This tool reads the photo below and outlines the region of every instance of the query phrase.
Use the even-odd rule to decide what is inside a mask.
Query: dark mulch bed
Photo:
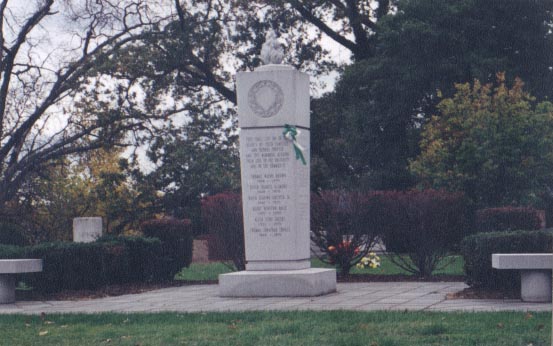
[[[482,289],[470,288],[470,287],[461,291],[447,294],[447,299],[520,299],[520,291],[493,291]]]
[[[463,282],[466,278],[463,276],[447,275],[438,275],[430,277],[421,277],[405,275],[351,275],[342,277],[338,276],[338,282]],[[493,291],[482,289],[477,289],[469,287],[461,291],[447,294],[447,299],[520,299],[520,290],[514,291]]]
[[[95,290],[64,290],[59,292],[49,293],[43,293],[32,291],[20,290],[16,290],[16,297],[18,301],[55,300],[76,300],[91,299],[129,294],[137,294],[158,289],[183,286],[194,284],[210,284],[218,282],[204,281],[199,281],[191,282],[176,280],[175,281],[156,283],[135,283],[112,285],[103,286]]]
[[[448,275],[439,275],[428,277],[419,277],[411,275],[376,275],[370,274],[364,275],[354,274],[356,275],[340,276],[337,277],[337,281],[345,283],[352,282],[453,282],[464,281],[465,277],[464,276]]]

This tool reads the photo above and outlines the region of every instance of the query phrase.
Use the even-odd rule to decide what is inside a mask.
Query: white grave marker
[[[95,241],[102,236],[103,223],[101,217],[79,217],[73,219],[73,241],[86,243]]]

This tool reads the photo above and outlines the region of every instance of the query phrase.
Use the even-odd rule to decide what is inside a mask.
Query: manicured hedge
[[[167,217],[167,218],[149,220],[141,224],[141,230],[146,237],[158,238],[162,243],[163,259],[166,263],[167,275],[172,277],[184,267],[188,267],[192,259],[193,235],[191,221],[187,219],[179,219]]]
[[[157,282],[173,279],[175,273],[174,268],[175,264],[167,256],[161,241],[155,238],[135,237],[103,237],[96,242],[86,243],[52,242],[26,247],[0,246],[0,258],[36,258],[43,259],[43,271],[38,273],[25,274],[21,276],[24,281],[38,291],[45,292],[54,292],[63,290],[88,289],[94,289],[104,285],[138,282]]]
[[[13,259],[24,258],[25,254],[25,248],[18,246],[10,245],[6,245],[0,244],[0,259]]]
[[[553,234],[553,230],[549,229],[548,230],[530,231],[513,231],[480,233],[472,235],[464,239],[461,245],[461,252],[464,258],[465,264],[466,281],[468,285],[478,288],[483,288],[506,291],[511,290],[518,290],[520,287],[520,276],[519,271],[513,270],[497,270],[492,268],[491,263],[491,257],[493,253],[551,253]]]
[[[43,271],[39,273],[34,273],[31,275],[26,275],[25,282],[39,291],[50,292],[66,289],[93,289],[109,282],[109,278],[103,275],[106,267],[103,262],[104,246],[102,243],[75,243],[49,242],[26,248],[26,257],[43,259]]]
[[[104,243],[104,247],[105,263],[111,268],[106,268],[106,274],[111,279],[110,283],[149,282],[156,282],[172,280],[176,272],[173,268],[175,260],[166,255],[166,251],[163,246],[163,242],[156,238],[140,237],[106,237],[99,239],[98,243]],[[117,264],[121,261],[121,265]]]
[[[9,245],[24,246],[28,243],[26,239],[23,234],[24,232],[23,228],[13,223],[7,222],[0,222],[0,244],[5,245]]]
[[[478,232],[504,231],[511,230],[537,230],[543,228],[545,221],[544,211],[531,208],[515,207],[502,207],[500,208],[489,208],[478,210],[476,213],[476,224]]]

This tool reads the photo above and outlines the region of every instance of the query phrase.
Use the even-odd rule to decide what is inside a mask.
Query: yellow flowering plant
[[[371,252],[364,257],[356,264],[356,268],[363,269],[367,267],[373,269],[379,268],[381,264],[381,260],[380,257],[375,254],[377,253]]]

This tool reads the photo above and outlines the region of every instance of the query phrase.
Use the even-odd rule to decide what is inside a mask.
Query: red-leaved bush
[[[352,267],[358,263],[368,252],[374,244],[378,234],[377,226],[379,223],[378,219],[381,214],[379,210],[379,194],[341,191],[326,191],[316,194],[312,194],[311,201],[311,239],[318,247],[323,255],[318,257],[324,262],[335,265],[340,271],[342,275],[347,275]]]
[[[476,225],[478,232],[506,231],[513,230],[537,230],[545,227],[545,218],[544,211],[526,207],[501,207],[499,208],[489,208],[478,210],[476,213]]]
[[[395,192],[382,192],[380,196],[382,217],[380,229],[387,251],[392,253],[391,259],[395,264],[408,271],[421,276],[430,276],[440,262],[454,246],[458,245],[467,233],[469,227],[470,213],[467,202],[463,194],[432,190],[423,191]]]
[[[224,253],[218,254],[218,258],[230,258],[237,270],[245,270],[245,253],[241,195],[236,193],[221,193],[215,195],[206,197],[202,199],[201,213],[202,215],[202,222],[208,233],[214,234],[219,242],[217,248]]]

